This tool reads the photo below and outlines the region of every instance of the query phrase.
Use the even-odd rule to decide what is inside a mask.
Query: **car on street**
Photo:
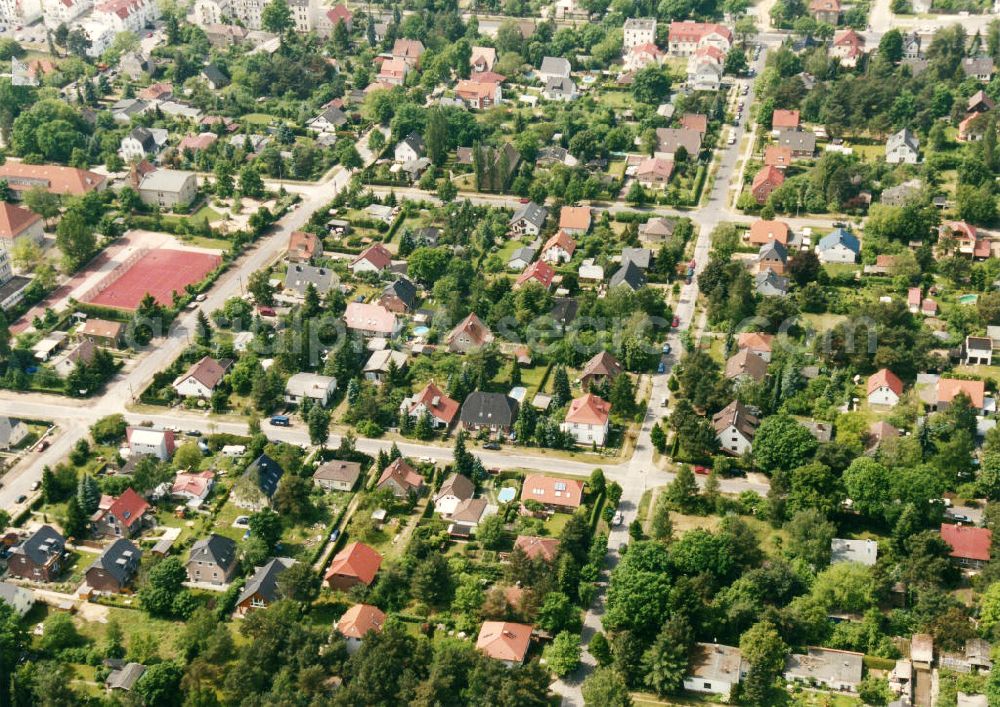
[[[37,452],[44,452],[50,445],[49,440],[42,440],[37,447]]]
[[[694,465],[693,469],[696,474],[703,475],[707,475],[711,472],[707,467],[699,465]]]
[[[662,347],[662,352],[665,356],[670,354],[672,349],[670,344],[668,343],[664,343]]]
[[[340,535],[340,529],[336,529],[331,533],[329,538],[330,542],[336,542]]]
[[[672,319],[671,326],[672,328],[676,328],[679,326],[680,322],[679,317],[675,315]]]
[[[18,504],[24,503],[27,499],[27,495],[22,494],[17,497],[16,502]]]
[[[41,482],[36,480],[31,484],[30,489],[32,491],[36,491],[39,487]]]
[[[735,135],[731,134],[730,134],[728,138],[727,143],[728,145],[732,145],[736,143],[736,139]]]
[[[483,444],[483,448],[487,450],[501,450],[501,445],[496,442],[487,442]]]
[[[203,434],[200,430],[194,429],[185,432],[186,435],[192,437],[199,437]]]
[[[661,400],[661,407],[668,407],[669,401],[669,395],[664,395]]]
[[[621,511],[617,511],[614,515],[612,522],[612,526],[620,526],[623,521],[623,515]]]
[[[657,372],[661,374],[665,373],[665,362],[661,361],[658,366]]]

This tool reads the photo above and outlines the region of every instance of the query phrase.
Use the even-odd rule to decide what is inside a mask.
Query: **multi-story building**
[[[106,0],[95,6],[92,19],[97,22],[102,23],[115,33],[127,31],[139,33],[149,24],[158,19],[160,15],[158,6],[155,0]]]

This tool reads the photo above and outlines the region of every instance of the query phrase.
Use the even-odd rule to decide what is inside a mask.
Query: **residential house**
[[[693,160],[699,157],[702,146],[702,135],[696,130],[684,128],[656,128],[657,143],[654,153],[654,157],[673,162],[677,161],[678,153],[683,147],[683,154]]]
[[[609,382],[622,373],[624,369],[614,356],[606,351],[600,351],[585,364],[580,375],[579,382],[583,391],[589,391],[595,386],[602,386],[605,381]]]
[[[370,246],[350,262],[350,270],[356,275],[365,272],[379,273],[389,268],[392,263],[392,257],[390,252],[380,243],[375,243]]]
[[[922,39],[918,32],[914,31],[904,35],[903,40],[903,55],[904,59],[913,60],[923,58],[922,45]]]
[[[548,263],[553,263],[557,265],[571,260],[576,248],[576,241],[564,230],[561,229],[551,237],[550,237],[541,250],[541,256],[542,260]]]
[[[991,551],[992,533],[989,529],[960,524],[950,524],[942,523],[940,527],[940,536],[951,548],[950,556],[961,566],[968,569],[981,569],[991,560]]]
[[[771,125],[773,131],[788,130],[798,130],[800,123],[800,110],[775,109],[772,113]],[[822,2],[828,0],[819,0]]]
[[[595,395],[588,393],[571,402],[564,421],[560,425],[561,430],[572,435],[577,444],[604,446],[607,439],[610,427],[609,423],[611,404]]]
[[[774,167],[768,166],[764,166],[755,176],[751,185],[751,192],[756,202],[759,204],[765,203],[772,192],[783,184],[785,179],[783,172]]]
[[[788,278],[778,275],[773,269],[767,268],[757,273],[755,277],[755,292],[759,295],[766,297],[778,296],[783,297],[787,294],[789,286]],[[763,245],[762,249],[769,247]]]
[[[919,312],[920,310],[922,298],[922,291],[920,287],[909,287],[907,301],[909,311],[914,314]]]
[[[786,658],[783,676],[787,682],[801,682],[811,685],[819,685],[835,691],[848,692],[856,692],[862,680],[864,654],[856,652],[818,647],[808,647],[805,654],[791,654]]]
[[[650,42],[632,46],[625,49],[623,59],[623,70],[625,74],[637,72],[648,66],[659,66],[664,62],[666,57],[664,52],[657,47],[654,43]]]
[[[521,496],[522,505],[527,501],[532,500],[537,502],[549,509],[572,512],[582,504],[584,482],[577,479],[565,479],[547,476],[540,474],[530,474],[525,477],[522,487]]]
[[[491,507],[486,498],[470,498],[459,502],[449,517],[451,523],[448,529],[449,533],[460,537],[464,537],[474,530],[485,516],[493,513],[488,513],[491,509],[495,512],[495,506]]]
[[[549,563],[553,563],[558,555],[560,542],[557,538],[532,536],[518,535],[513,546],[515,550],[520,550],[529,559],[541,559]]]
[[[890,438],[896,438],[900,436],[899,430],[891,425],[883,421],[873,423],[869,427],[867,435],[867,450],[877,450],[884,440]]]
[[[767,376],[768,362],[748,349],[742,349],[727,360],[725,368],[725,377],[738,384],[744,381],[762,382]]]
[[[472,109],[482,110],[502,103],[502,93],[501,82],[493,81],[477,80],[473,79],[461,79],[455,86],[455,96]]]
[[[878,542],[871,539],[862,539],[858,540],[835,538],[831,542],[831,564],[850,562],[858,563],[870,567],[876,565],[878,550]]]
[[[349,122],[348,116],[342,109],[335,106],[327,106],[321,113],[307,121],[306,127],[311,131],[324,134],[334,134],[342,127]]]
[[[197,194],[198,187],[196,173],[187,171],[168,169],[157,169],[143,176],[138,188],[138,193],[141,201],[148,206],[157,206],[161,208],[172,208],[176,206],[187,206],[193,202]]]
[[[569,78],[571,71],[571,65],[568,59],[561,57],[553,57],[547,56],[543,58],[540,68],[536,73],[539,80],[544,84],[551,78]]]
[[[667,186],[671,179],[674,169],[674,162],[667,160],[654,157],[644,159],[639,163],[635,169],[634,177],[643,187],[651,189],[656,189]]]
[[[967,78],[973,78],[982,82],[990,82],[995,71],[995,67],[992,59],[988,56],[964,57],[961,62],[961,69]]]
[[[127,162],[135,161],[154,156],[163,148],[167,141],[169,133],[166,129],[140,127],[135,128],[121,140],[119,151],[120,156]]]
[[[170,460],[175,447],[174,431],[143,427],[130,427],[126,429],[127,442],[131,456],[152,455],[163,461]]]
[[[247,468],[230,492],[230,498],[238,507],[253,511],[257,511],[270,506],[270,502],[285,471],[278,463],[266,454],[260,454]]]
[[[984,113],[990,111],[995,107],[995,103],[983,90],[979,90],[972,96],[968,100],[966,109],[967,113]]]
[[[203,26],[206,37],[212,47],[223,50],[242,43],[247,39],[248,33],[246,28],[236,25],[228,25],[220,23],[209,23]],[[193,8],[204,6],[215,5],[214,0],[197,0]]]
[[[345,640],[348,653],[353,654],[360,648],[362,642],[370,632],[380,633],[385,622],[386,616],[382,611],[373,605],[365,604],[355,604],[345,612],[336,624],[336,630]]]
[[[8,574],[13,577],[40,582],[51,582],[58,578],[62,571],[65,551],[65,539],[49,525],[43,525],[20,544],[12,548],[8,560]]]
[[[497,60],[497,52],[495,48],[482,46],[473,46],[471,51],[470,60],[470,67],[473,74],[479,73],[492,72]]]
[[[397,39],[394,45],[391,53],[393,58],[403,61],[412,67],[416,67],[424,51],[424,46],[421,41],[409,39]]]
[[[590,208],[585,206],[580,207],[568,206],[563,206],[560,211],[559,228],[562,231],[570,235],[581,235],[585,234],[590,230],[592,219]]]
[[[623,49],[627,51],[632,48],[640,45],[651,44],[655,44],[656,40],[656,32],[657,22],[655,18],[627,18],[624,23],[623,30]]]
[[[936,410],[941,411],[946,410],[957,395],[965,395],[970,401],[974,410],[981,415],[985,407],[985,386],[984,381],[962,380],[940,377],[937,382],[936,399]]]
[[[793,158],[801,157],[806,158],[810,158],[815,154],[816,148],[816,136],[813,132],[807,131],[797,128],[783,128],[777,131],[776,141],[779,146],[786,147],[790,149]]]
[[[965,365],[992,365],[992,359],[993,343],[991,338],[987,337],[967,336],[964,343],[963,350],[963,357]]]
[[[449,398],[438,388],[434,382],[428,382],[422,390],[416,394],[403,400],[401,408],[407,411],[410,417],[415,420],[425,413],[429,415],[434,428],[446,428],[450,427],[460,409],[458,401]]]
[[[379,337],[386,338],[393,338],[400,332],[402,324],[395,314],[380,304],[349,302],[346,308],[344,318],[348,330],[367,338]]]
[[[416,307],[417,288],[411,281],[404,277],[400,277],[385,287],[378,302],[380,306],[391,312],[398,314],[407,314]]]
[[[499,661],[510,667],[523,664],[530,644],[532,627],[528,625],[510,622],[486,621],[482,626],[477,639],[476,648],[489,658]]]
[[[444,339],[450,353],[466,353],[480,348],[492,342],[494,338],[493,333],[482,322],[475,313],[471,313],[453,329],[449,333]]]
[[[25,192],[33,188],[41,188],[49,193],[61,196],[80,196],[93,191],[103,191],[107,185],[107,177],[98,173],[75,168],[50,165],[33,165],[9,160],[0,166],[0,180],[6,181],[13,197],[17,200],[21,198]]]
[[[869,377],[867,383],[867,397],[869,405],[895,406],[899,401],[903,393],[904,387],[902,381],[890,370],[883,368]]]
[[[197,156],[201,152],[209,149],[218,141],[218,137],[215,133],[209,132],[202,132],[197,135],[187,135],[180,141],[177,147],[177,152],[183,155],[189,153],[192,158]]]
[[[746,673],[739,648],[720,644],[696,643],[689,664],[688,671],[683,680],[684,690],[705,694],[720,695],[724,701],[728,702],[734,689]]]
[[[765,166],[772,167],[780,170],[784,170],[793,162],[794,156],[790,147],[781,145],[769,144],[764,151],[763,162]]]
[[[95,22],[109,29],[115,34],[123,32],[141,33],[147,25],[151,24],[160,17],[159,6],[154,0],[108,0],[95,5],[91,17]]]
[[[464,428],[471,431],[486,430],[499,434],[509,434],[517,417],[518,411],[518,402],[503,393],[498,393],[475,391],[468,395],[461,408],[460,419]]]
[[[394,162],[403,163],[415,161],[425,156],[426,152],[426,147],[423,139],[421,135],[415,132],[411,132],[408,136],[399,142],[394,149]]]
[[[532,282],[536,282],[546,289],[549,288],[555,276],[555,271],[550,264],[542,260],[538,260],[529,264],[519,276],[513,285],[513,289],[516,290]]]
[[[396,498],[405,498],[409,496],[418,496],[423,493],[425,486],[423,477],[404,459],[400,457],[391,462],[382,472],[376,486],[377,490],[390,489]]]
[[[983,118],[983,114],[979,113],[973,113],[964,118],[959,124],[958,129],[958,140],[962,142],[977,142],[983,139],[987,125],[987,121]]]
[[[134,662],[129,662],[119,668],[112,669],[105,680],[105,688],[110,694],[116,691],[125,692],[130,692],[142,676],[147,670],[146,666],[142,664]]]
[[[698,131],[703,136],[707,133],[708,125],[708,115],[701,113],[685,113],[681,118],[679,122],[681,128]]]
[[[207,498],[215,484],[215,472],[210,470],[178,472],[170,488],[170,497],[184,499],[193,507],[199,507]]]
[[[509,228],[510,232],[516,235],[521,235],[538,236],[548,215],[548,210],[543,206],[539,206],[533,202],[529,202],[520,206],[513,215],[509,223]]]
[[[530,246],[523,246],[516,249],[511,255],[506,268],[518,271],[522,271],[530,264],[534,261],[536,253],[536,249]]]
[[[749,244],[756,246],[766,245],[772,242],[776,242],[783,246],[788,247],[790,232],[787,224],[781,221],[773,220],[758,220],[751,224],[749,231]]]
[[[100,593],[119,593],[127,589],[137,575],[140,567],[141,551],[130,541],[122,538],[117,540],[105,549],[102,553],[88,568],[85,573],[85,582],[94,591]]]
[[[7,416],[0,416],[0,449],[9,450],[20,444],[29,435],[29,430],[26,424],[21,420]]]
[[[354,542],[342,549],[334,558],[324,577],[325,581],[330,588],[345,591],[361,583],[368,587],[374,580],[381,565],[382,558],[380,554],[370,547],[362,543]]]
[[[883,190],[880,199],[881,203],[888,206],[903,206],[918,200],[924,184],[918,179],[913,179],[896,186],[890,187]]]
[[[284,401],[287,403],[300,405],[307,399],[314,403],[325,407],[335,392],[337,384],[335,377],[303,372],[291,376],[285,385]]]
[[[567,77],[550,77],[546,81],[542,94],[545,99],[552,101],[556,101],[569,102],[576,99],[578,95],[577,87],[573,80]]]
[[[239,566],[236,542],[224,536],[213,533],[204,538],[197,540],[191,548],[186,565],[187,574],[189,581],[197,583],[207,583],[217,585],[228,584]]]
[[[759,421],[741,402],[734,401],[713,416],[712,422],[722,450],[732,455],[739,456],[751,450]]]
[[[209,356],[205,356],[189,368],[173,382],[172,387],[180,397],[190,397],[209,398],[225,375],[231,361],[218,361]]]
[[[433,499],[436,513],[446,516],[451,516],[460,503],[474,497],[475,489],[475,484],[464,475],[453,473],[444,480],[438,492]]]
[[[331,460],[320,465],[313,474],[313,481],[316,486],[327,491],[338,491],[349,492],[353,490],[361,474],[361,465],[355,462],[336,460]]]
[[[653,217],[639,227],[639,236],[641,240],[656,243],[660,243],[673,236],[674,230],[676,226],[676,220],[664,217]]]
[[[689,56],[695,53],[699,48],[708,47],[713,47],[725,53],[732,47],[733,35],[729,29],[719,24],[684,21],[675,21],[670,23],[668,37],[668,52],[674,56]]]
[[[9,253],[13,252],[14,247],[18,242],[29,241],[40,245],[44,236],[43,218],[29,210],[4,201],[0,203],[0,247]]]
[[[380,386],[385,381],[393,369],[400,371],[406,367],[408,358],[406,353],[389,349],[382,349],[373,352],[364,366],[363,371],[365,379]]]
[[[625,286],[634,292],[645,286],[646,280],[642,271],[632,260],[626,260],[622,265],[612,276],[609,280],[609,290],[619,286]]]
[[[839,22],[841,10],[841,6],[839,0],[812,0],[809,5],[809,12],[817,22],[825,23],[836,27]]]
[[[153,515],[153,509],[146,500],[131,488],[127,488],[124,492],[113,501],[107,509],[99,509],[92,518],[97,533],[105,536],[131,538],[139,534]]]
[[[816,247],[817,254],[821,263],[855,263],[860,253],[861,243],[855,235],[841,228],[838,228],[820,240]]]
[[[917,164],[919,156],[919,140],[907,127],[891,135],[887,141],[885,158],[888,163],[895,164]]]
[[[236,614],[242,617],[255,610],[266,608],[282,597],[278,584],[278,579],[282,573],[297,562],[291,558],[275,557],[263,566],[255,568],[253,575],[248,579],[236,602]]]
[[[19,617],[23,618],[31,609],[35,602],[34,591],[8,582],[0,582],[0,600],[12,608],[15,614]]]
[[[851,68],[856,67],[860,58],[864,55],[865,43],[864,38],[852,29],[846,29],[835,34],[829,54],[831,58],[838,60],[841,66]]]
[[[920,310],[923,315],[930,317],[937,316],[938,310],[938,305],[932,298],[925,298],[921,304]]]
[[[339,278],[334,270],[324,267],[315,266],[305,262],[290,263],[286,272],[283,286],[284,292],[304,299],[310,285],[314,287],[318,295],[322,297],[339,284]]]
[[[760,246],[756,260],[756,264],[758,273],[762,273],[769,270],[778,275],[784,275],[788,259],[788,252],[786,247],[777,240],[772,240]]]
[[[688,59],[687,66],[687,87],[695,91],[719,91],[723,74],[724,74],[725,52],[713,46],[699,47]]]
[[[322,255],[323,251],[322,239],[314,234],[302,231],[292,231],[289,237],[289,243],[286,253],[286,259],[292,263],[304,263],[309,264],[316,258]]]
[[[217,65],[213,64],[208,64],[201,70],[201,76],[212,91],[220,91],[231,83],[229,77],[225,75]]]

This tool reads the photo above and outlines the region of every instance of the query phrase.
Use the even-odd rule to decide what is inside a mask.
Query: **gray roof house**
[[[197,191],[197,177],[195,173],[190,171],[167,169],[157,169],[144,175],[138,187],[138,193],[144,204],[165,207],[190,204],[195,198]]]
[[[645,277],[640,268],[635,265],[632,261],[628,260],[612,275],[609,281],[609,289],[619,286],[628,286],[632,291],[636,291],[645,286]]]
[[[207,64],[202,70],[201,75],[213,90],[219,90],[226,87],[230,84],[230,80],[215,64]]]
[[[119,538],[109,546],[103,552],[86,570],[85,577],[88,585],[97,591],[116,592],[129,585],[138,573],[142,553],[130,540]]]
[[[874,566],[877,560],[878,546],[877,541],[869,539],[861,540],[834,538],[831,542],[831,563],[854,562],[869,566]]]
[[[127,692],[132,690],[136,683],[146,671],[146,666],[140,663],[130,662],[120,669],[116,669],[111,671],[105,681],[105,686],[108,691],[119,690]]]
[[[571,71],[571,65],[568,59],[561,57],[553,57],[547,56],[543,58],[540,69],[537,71],[540,80],[545,81],[552,77],[562,77],[569,78]]]
[[[964,58],[961,64],[961,68],[965,75],[970,78],[974,78],[980,81],[988,81],[992,78],[995,68],[993,61],[990,57],[983,56]]]
[[[810,684],[819,684],[834,690],[855,692],[861,681],[863,669],[863,653],[808,646],[806,654],[791,654],[786,659],[783,676],[786,680],[806,682]]]
[[[196,582],[207,582],[215,584],[226,584],[237,567],[237,546],[236,542],[226,537],[213,533],[195,542],[190,551],[186,565],[189,580]]]
[[[522,246],[513,252],[507,264],[508,268],[520,271],[527,267],[534,259],[536,254],[536,250],[529,246]]]
[[[648,270],[652,262],[653,254],[653,250],[645,248],[626,247],[621,250],[621,263],[623,264],[628,262],[632,263],[642,270]]]
[[[322,296],[339,284],[339,278],[335,272],[329,268],[315,266],[303,263],[291,264],[286,273],[284,284],[284,288],[304,297],[310,284],[314,285],[318,293]]]
[[[777,142],[781,146],[790,148],[794,156],[803,156],[808,157],[814,155],[816,148],[816,136],[814,133],[796,128],[785,128],[778,131]]]
[[[502,393],[495,393],[479,391],[475,391],[467,397],[462,406],[460,416],[461,423],[467,428],[476,429],[484,428],[508,431],[513,425],[518,413],[518,402]]]
[[[904,128],[889,137],[886,144],[886,151],[885,158],[888,163],[897,164],[904,163],[909,164],[913,164],[917,163],[919,155],[919,140],[908,128]]]
[[[262,454],[249,465],[231,491],[231,496],[235,504],[241,507],[256,510],[268,506],[280,480],[285,473],[283,468],[275,461],[266,454]]]
[[[788,278],[778,275],[769,268],[757,274],[755,280],[755,291],[762,296],[786,296],[788,289]]]
[[[656,128],[657,145],[653,156],[663,159],[672,160],[680,147],[684,147],[690,159],[697,159],[701,151],[702,143],[702,135],[698,130],[686,128]]]
[[[237,601],[237,613],[244,615],[252,609],[263,608],[280,598],[277,581],[280,574],[293,565],[296,561],[290,558],[277,557],[270,560],[266,565],[257,568],[246,584]]]
[[[562,77],[554,76],[548,78],[543,93],[544,97],[549,100],[553,100],[570,101],[577,97],[577,88],[574,82],[569,77]]]
[[[416,132],[412,132],[395,146],[394,157],[395,162],[405,163],[417,160],[425,156],[425,144],[421,135]]]
[[[883,190],[880,199],[881,203],[892,206],[902,206],[919,197],[923,184],[920,179],[913,179],[896,186],[890,187]]]
[[[529,202],[520,206],[514,213],[510,220],[509,224],[512,230],[518,233],[524,233],[536,235],[539,233],[548,215],[548,211],[546,207],[537,204],[533,202]]]

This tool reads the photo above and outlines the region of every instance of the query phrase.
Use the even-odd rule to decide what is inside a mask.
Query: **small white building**
[[[611,407],[610,403],[593,394],[589,393],[572,401],[567,412],[564,422],[560,424],[560,429],[572,435],[577,444],[603,446],[607,440],[609,429],[609,415]]]
[[[436,513],[446,516],[451,516],[459,505],[463,502],[474,497],[475,485],[470,479],[460,474],[451,474],[442,484],[438,492],[433,499]]]
[[[877,560],[878,550],[878,542],[870,539],[860,540],[834,538],[831,542],[831,564],[851,562],[859,563],[866,566],[874,566]]]
[[[684,677],[683,685],[686,690],[706,694],[720,695],[727,703],[734,688],[745,674],[740,648],[717,644],[697,643],[690,664],[690,673]]]
[[[759,423],[758,419],[750,413],[744,405],[738,401],[734,401],[721,411],[713,416],[713,425],[722,450],[734,456],[740,456],[747,452],[751,451],[754,437]]]
[[[227,365],[210,357],[206,356],[194,364],[183,374],[176,379],[172,385],[177,394],[183,397],[209,398],[226,373]]]
[[[308,399],[325,407],[336,390],[336,379],[332,377],[309,373],[298,373],[291,376],[286,384],[284,399],[286,403],[299,404]]]
[[[126,432],[128,445],[131,455],[152,455],[163,461],[170,460],[174,450],[174,433],[170,430],[165,430],[146,427],[129,427]]]
[[[898,403],[903,392],[903,383],[897,376],[887,369],[882,369],[869,377],[867,384],[867,398],[870,405],[894,406]]]

